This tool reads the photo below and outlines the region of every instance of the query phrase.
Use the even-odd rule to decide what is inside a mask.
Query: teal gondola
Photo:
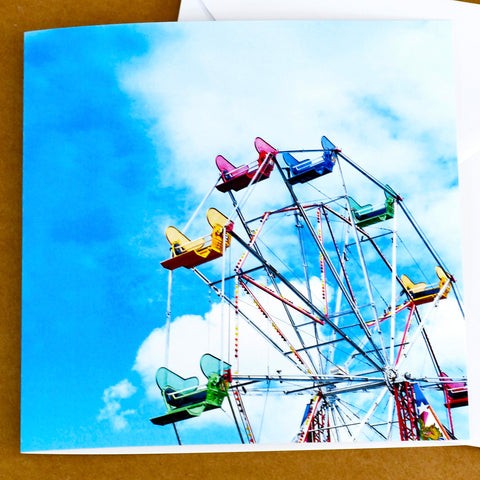
[[[195,377],[184,378],[165,367],[159,368],[156,375],[156,382],[162,393],[167,410],[166,414],[150,419],[154,425],[165,425],[199,416],[205,411],[221,408],[224,398],[228,395],[228,391],[231,380],[231,365],[210,354],[204,354],[200,361],[200,367],[203,373],[208,380],[206,385],[199,385],[199,379]]]
[[[379,205],[366,204],[362,206],[357,203],[352,197],[348,197],[348,199],[356,225],[361,228],[391,219],[394,215],[394,203],[396,198],[399,198],[394,191],[386,184],[384,192],[386,199],[385,197],[385,202]]]

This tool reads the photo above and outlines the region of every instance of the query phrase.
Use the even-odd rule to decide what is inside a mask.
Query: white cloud
[[[380,165],[396,170],[403,164],[405,173],[418,151],[420,137],[428,135],[435,139],[433,155],[451,146],[454,110],[452,76],[448,63],[440,52],[448,52],[438,25],[378,24],[359,25],[347,22],[302,25],[284,25],[277,30],[272,24],[244,26],[236,36],[234,24],[209,26],[208,32],[200,26],[187,27],[181,39],[170,46],[162,44],[134,70],[124,71],[123,86],[134,97],[141,100],[144,114],[159,121],[151,134],[162,141],[161,147],[169,147],[169,179],[192,188],[198,193],[205,192],[217,176],[213,158],[220,152],[237,164],[254,159],[253,140],[259,134],[279,149],[319,147],[320,135],[325,134],[345,147],[344,151],[362,155],[367,159],[384,158]],[[393,153],[404,145],[410,153],[402,156],[396,165]],[[191,175],[192,167],[204,172],[201,179]]]
[[[127,416],[135,414],[137,412],[132,409],[122,410],[121,402],[120,401],[128,398],[135,394],[137,390],[127,379],[125,379],[115,385],[111,386],[104,390],[103,399],[105,406],[100,411],[97,417],[98,422],[105,420],[109,422],[113,430],[116,431],[124,430],[128,425]]]
[[[128,398],[136,392],[136,388],[127,380],[125,379],[117,384],[108,388],[104,392],[103,399],[106,403],[112,399],[118,399],[116,398],[123,399]]]

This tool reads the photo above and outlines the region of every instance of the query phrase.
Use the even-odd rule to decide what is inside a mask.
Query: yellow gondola
[[[207,213],[207,219],[212,229],[212,233],[191,241],[186,236],[173,226],[169,226],[166,230],[167,239],[171,245],[172,257],[160,263],[167,270],[173,270],[181,267],[192,268],[220,257],[223,255],[224,245],[226,249],[230,245],[231,237],[230,233],[233,228],[233,222],[229,221],[223,214],[214,208],[210,208]]]
[[[440,283],[427,286],[425,282],[416,283],[412,282],[408,276],[404,274],[401,277],[401,281],[407,292],[411,297],[414,304],[417,305],[432,302],[441,290],[447,281],[450,280],[450,283],[442,294],[441,299],[446,298],[451,288],[451,282],[454,282],[453,276],[446,272],[438,265],[435,270]]]

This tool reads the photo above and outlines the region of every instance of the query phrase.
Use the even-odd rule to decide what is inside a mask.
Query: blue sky
[[[455,111],[449,23],[445,22],[379,22],[156,24],[77,28],[27,33],[25,39],[24,173],[22,377],[22,451],[60,449],[176,444],[172,431],[153,426],[148,420],[161,410],[161,400],[152,375],[164,360],[164,330],[168,274],[158,263],[169,255],[163,231],[170,223],[182,228],[217,178],[214,157],[221,152],[237,165],[254,160],[253,139],[260,135],[279,149],[320,148],[320,135],[328,135],[350,157],[400,192],[446,263],[455,266],[457,278],[461,279],[460,252],[451,246],[459,243],[455,140]],[[212,299],[199,280],[180,270],[174,276],[171,349],[179,368],[188,369],[211,342],[217,328]],[[197,434],[203,418],[181,427],[186,444],[236,441],[230,419],[212,420],[203,438]],[[256,192],[246,209],[273,207],[287,198],[282,192],[274,196],[265,188]],[[189,237],[205,233],[206,220],[203,212],[188,230]],[[371,188],[352,181],[352,196],[369,197]],[[216,195],[211,201],[227,214],[224,196]],[[207,325],[208,339],[202,329],[195,335],[197,325]],[[449,222],[433,221],[446,215]],[[218,274],[219,265],[210,267]]]

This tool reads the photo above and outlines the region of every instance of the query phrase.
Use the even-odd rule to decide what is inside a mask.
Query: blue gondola
[[[323,150],[323,154],[320,158],[312,160],[308,159],[300,161],[294,158],[290,153],[286,152],[282,154],[285,162],[288,166],[290,171],[290,177],[288,180],[290,184],[304,183],[324,175],[332,172],[334,166],[337,159],[337,153],[341,151],[330,141],[324,135],[321,140]]]

